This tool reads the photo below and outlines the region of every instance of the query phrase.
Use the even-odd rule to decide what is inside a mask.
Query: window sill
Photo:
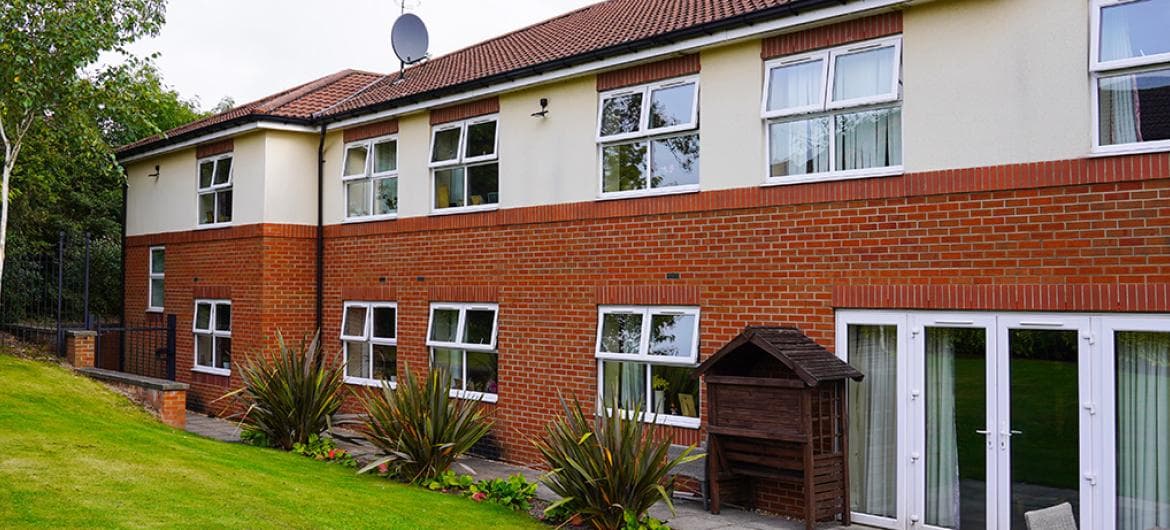
[[[390,220],[394,220],[397,219],[397,213],[387,214],[366,216],[354,217],[347,217],[343,219],[342,224],[360,223]]]
[[[692,429],[699,429],[701,425],[701,419],[692,417],[667,414],[655,414],[643,412],[641,415],[641,422],[650,423]],[[623,416],[630,418],[633,414],[623,410]]]
[[[396,381],[387,381],[375,379],[355,377],[345,376],[344,381],[345,383],[353,385],[379,388],[383,386],[383,383],[387,384],[391,389],[396,389],[397,385]]]
[[[230,376],[231,374],[230,369],[225,369],[202,366],[196,365],[190,370],[194,372],[204,373],[212,375],[223,376]]]
[[[490,393],[467,391],[452,389],[450,392],[450,397],[462,399],[473,400],[489,403],[496,403],[498,400],[498,394]]]
[[[223,223],[201,224],[197,224],[195,228],[197,230],[207,230],[214,229],[227,228],[232,226],[232,222],[221,222]]]
[[[1170,142],[1165,140],[1146,144],[1129,144],[1093,147],[1088,155],[1088,158],[1099,158],[1115,156],[1156,153],[1165,152],[1170,152]]]
[[[647,190],[635,190],[615,192],[603,192],[595,199],[599,201],[616,200],[635,198],[673,195],[691,193],[696,193],[700,191],[699,184],[694,185],[676,186]]]
[[[432,208],[430,215],[446,215],[481,212],[494,211],[499,209],[498,203],[494,203],[492,204],[488,204],[468,206],[458,207],[453,207],[437,209]]]
[[[897,176],[905,174],[904,166],[890,166],[892,167],[876,168],[839,172],[792,176],[773,177],[769,176],[765,179],[764,186],[777,186],[832,181]]]
[[[160,314],[164,313],[164,308],[160,307],[147,307],[145,310],[146,313],[156,313]]]

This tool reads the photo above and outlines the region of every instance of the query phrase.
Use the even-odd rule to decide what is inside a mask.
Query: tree
[[[9,215],[10,181],[30,130],[48,120],[67,119],[75,108],[86,101],[85,83],[81,82],[83,68],[95,62],[103,51],[114,51],[127,55],[124,46],[140,37],[157,34],[164,22],[165,0],[7,0],[0,8],[0,140],[3,144],[2,179],[0,183],[0,279],[7,246],[7,232]]]
[[[211,109],[210,114],[219,114],[230,110],[236,106],[235,102],[233,98],[229,96],[225,96]]]

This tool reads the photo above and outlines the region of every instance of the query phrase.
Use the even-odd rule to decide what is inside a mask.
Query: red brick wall
[[[499,102],[498,97],[492,97],[434,110],[430,112],[429,120],[431,125],[437,125],[450,122],[499,112]]]
[[[604,91],[622,87],[635,85],[687,75],[700,73],[700,57],[698,53],[689,55],[667,59],[602,73],[597,76],[597,91]]]
[[[903,31],[902,11],[897,11],[879,15],[842,22],[780,35],[765,39],[762,44],[761,57],[766,59],[823,48],[829,47],[886,36],[899,34]]]

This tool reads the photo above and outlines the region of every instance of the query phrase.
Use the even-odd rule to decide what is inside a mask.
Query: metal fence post
[[[84,277],[83,308],[83,324],[86,329],[89,329],[91,324],[90,305],[90,250],[91,236],[89,232],[85,232],[85,239]]]
[[[166,367],[167,379],[172,381],[176,380],[176,339],[177,317],[175,314],[167,314],[167,352]]]
[[[56,331],[58,355],[64,355],[65,351],[64,336],[62,322],[63,298],[64,262],[64,254],[65,232],[59,232],[57,270]]]

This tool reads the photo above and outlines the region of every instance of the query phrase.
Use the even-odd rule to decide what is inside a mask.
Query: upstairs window
[[[697,190],[699,183],[698,78],[685,78],[609,91],[601,94],[597,135],[601,164],[600,190],[602,198],[670,192]]]
[[[699,381],[691,377],[698,363],[699,309],[694,307],[632,306],[628,307],[604,306],[599,309],[598,333],[596,351],[599,367],[599,388],[604,404],[614,391],[622,408],[631,410],[638,405],[646,414],[646,420],[687,427],[699,427]]]
[[[901,38],[888,38],[772,60],[765,64],[765,83],[761,114],[765,122],[768,151],[767,180],[773,183],[798,182],[823,178],[844,178],[901,172],[902,162],[901,87]]]
[[[151,247],[149,250],[149,266],[148,270],[149,282],[147,311],[158,312],[162,312],[164,308],[165,282],[165,247]]]
[[[387,382],[393,387],[396,383],[396,304],[379,302],[345,302],[343,310],[341,335],[345,366],[345,378],[348,383],[379,386],[383,381]]]
[[[1095,0],[1092,13],[1093,25],[1091,76],[1093,80],[1094,112],[1096,129],[1094,147],[1101,152],[1170,148],[1170,28],[1170,0],[1146,0],[1124,1]]]
[[[493,402],[497,400],[498,384],[498,362],[496,344],[498,306],[494,304],[457,304],[437,303],[431,305],[427,344],[430,348],[432,357],[432,368],[442,368],[450,377],[453,396],[470,398]]]
[[[499,171],[497,150],[498,146],[497,129],[498,119],[495,115],[439,125],[433,128],[430,160],[433,188],[433,211],[459,211],[495,208],[499,201]]]
[[[232,198],[233,193],[232,168],[232,154],[227,154],[203,159],[198,162],[198,226],[211,226],[230,223],[232,219]]]
[[[195,351],[195,370],[221,375],[229,375],[231,366],[231,302],[227,300],[196,300],[193,326]]]
[[[342,180],[345,187],[346,219],[358,219],[372,217],[390,217],[397,213],[398,193],[397,135],[351,143],[346,146],[344,159]]]

